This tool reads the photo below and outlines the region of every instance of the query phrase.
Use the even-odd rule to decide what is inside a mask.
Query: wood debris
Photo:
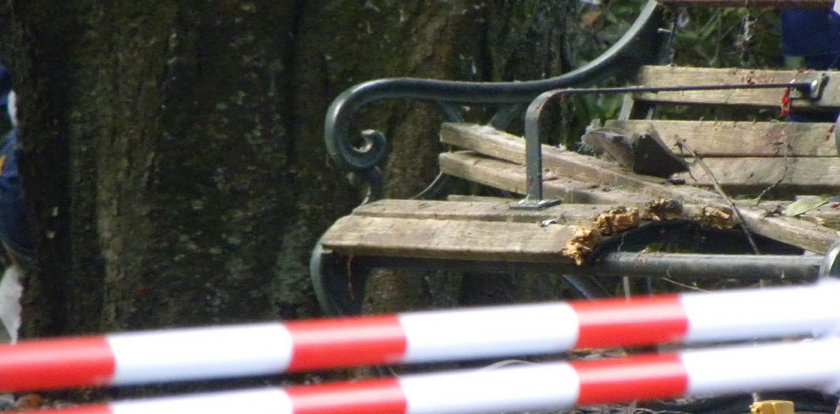
[[[728,230],[734,228],[737,223],[737,218],[730,208],[705,206],[697,208],[687,208],[678,200],[667,198],[661,198],[650,202],[642,207],[644,213],[640,214],[639,209],[620,206],[595,216],[591,218],[591,224],[586,224],[578,227],[573,236],[562,250],[564,255],[574,260],[577,265],[583,265],[598,243],[604,238],[636,228],[649,221],[666,221],[684,219],[694,220],[704,227],[720,230]]]
[[[641,218],[638,209],[634,208],[629,209],[623,206],[619,207],[598,215],[594,219],[594,224],[602,236],[607,236],[622,232],[632,228],[638,227],[641,223]]]
[[[580,138],[584,147],[606,160],[610,160],[638,174],[667,178],[676,173],[689,171],[689,167],[683,159],[672,152],[652,126],[648,125],[644,132],[626,135],[606,128],[596,128],[590,129]]]
[[[578,227],[573,236],[562,250],[564,255],[573,259],[577,265],[583,265],[586,259],[592,252],[602,237],[609,236],[637,227],[641,224],[641,217],[638,209],[621,206],[607,212],[599,214],[592,218],[592,226],[587,225]]]
[[[567,244],[562,250],[562,254],[573,259],[578,266],[583,265],[587,257],[591,254],[601,237],[601,233],[597,229],[583,226],[577,228],[574,234]]]
[[[732,210],[728,208],[716,207],[703,207],[701,211],[701,215],[698,219],[701,225],[715,229],[722,230],[726,230],[734,228],[738,222],[736,217]]]
[[[645,208],[644,218],[649,220],[660,221],[675,220],[680,218],[683,216],[684,210],[683,204],[677,200],[668,198],[662,198],[651,202],[646,205]]]

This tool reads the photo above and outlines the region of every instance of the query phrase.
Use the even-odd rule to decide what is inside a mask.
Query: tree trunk
[[[327,105],[337,94],[353,84],[380,77],[407,76],[470,80],[531,79],[559,73],[565,5],[549,0],[495,1],[328,1],[142,1],[132,2],[9,0],[1,10],[9,31],[3,34],[2,57],[14,73],[22,110],[23,176],[38,247],[38,271],[27,280],[24,337],[305,317],[318,314],[308,280],[308,253],[321,233],[338,217],[349,212],[360,199],[339,172],[327,166],[321,128]],[[376,104],[361,121],[388,132],[394,147],[388,165],[388,192],[393,196],[412,196],[436,175],[438,117],[431,108],[416,103]]]

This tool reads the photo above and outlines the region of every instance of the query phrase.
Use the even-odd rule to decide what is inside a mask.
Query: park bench
[[[507,272],[525,270],[562,272],[590,298],[599,295],[583,276],[601,275],[634,276],[679,273],[687,277],[808,278],[838,274],[836,239],[840,218],[822,194],[837,194],[838,143],[835,121],[754,120],[742,113],[748,110],[835,114],[840,108],[840,73],[649,66],[640,47],[656,36],[660,4],[651,2],[617,49],[580,71],[547,81],[497,87],[414,80],[375,81],[350,90],[333,104],[327,123],[328,148],[336,163],[370,185],[372,198],[377,199],[384,140],[377,131],[365,131],[369,149],[355,150],[346,138],[348,116],[368,101],[400,96],[438,101],[450,122],[442,124],[440,138],[453,149],[440,155],[441,176],[422,194],[412,200],[371,200],[336,222],[322,237],[312,256],[313,281],[328,312],[358,312],[358,273],[375,266],[419,266]],[[75,387],[132,386],[154,383],[248,377],[375,364],[421,363],[590,351],[594,348],[699,344],[704,348],[625,357],[535,363],[384,378],[119,401],[43,411],[56,414],[165,412],[344,413],[427,413],[567,409],[575,406],[612,403],[634,404],[640,400],[679,398],[681,403],[650,411],[721,412],[722,403],[710,404],[689,398],[806,389],[836,394],[838,383],[836,300],[840,282],[827,279],[811,286],[669,295],[618,300],[585,301],[182,329],[38,340],[0,346],[0,389],[9,392]],[[541,144],[540,122],[545,108],[565,96],[621,93],[625,103],[617,120],[597,120],[587,132],[583,153]],[[711,246],[729,253],[760,252],[774,254],[688,254],[637,252],[633,249],[701,230]],[[663,106],[734,107],[734,119],[669,120]],[[455,177],[518,195],[508,199],[446,194],[446,180]],[[502,107],[488,125],[467,124],[454,108],[464,102]],[[628,87],[582,88],[630,61]],[[505,131],[514,110],[527,103],[524,138]],[[833,412],[836,397],[796,406],[808,412]],[[753,413],[782,412],[782,401],[755,403]],[[743,233],[735,225],[748,229],[752,246],[720,245]],[[808,206],[792,200],[809,195],[819,197]],[[764,343],[732,346],[731,342],[760,340]],[[803,255],[803,250],[826,255]]]
[[[689,280],[703,277],[812,279],[831,270],[818,270],[823,255],[835,256],[832,246],[840,233],[840,215],[826,196],[840,193],[840,166],[834,116],[840,108],[840,72],[693,68],[656,65],[656,42],[662,40],[661,3],[650,2],[631,29],[612,49],[582,69],[548,81],[494,86],[406,79],[376,81],[351,89],[335,101],[326,119],[327,148],[336,165],[368,179],[376,196],[377,164],[384,155],[384,136],[366,130],[370,149],[361,152],[350,145],[347,117],[377,95],[436,101],[450,122],[442,124],[440,140],[454,149],[439,155],[441,176],[425,192],[410,200],[379,200],[361,205],[327,229],[312,255],[312,278],[321,303],[331,313],[358,313],[365,275],[371,268],[403,266],[497,272],[535,271],[560,273],[586,297],[607,295],[592,276],[638,276],[679,275]],[[621,94],[625,100],[617,119],[596,121],[583,140],[603,156],[540,144],[542,113],[555,101],[585,94]],[[639,252],[658,242],[676,240],[706,229],[707,255]],[[445,194],[446,180],[455,177],[513,194],[518,199],[485,199]],[[465,124],[455,109],[456,104],[486,105],[501,108],[488,124]],[[527,105],[524,138],[505,131],[517,108]],[[713,119],[693,119],[685,111],[666,108],[709,107],[726,116]],[[590,86],[616,72],[627,78],[626,86],[601,88]],[[686,172],[656,174],[660,168],[686,168]],[[667,119],[669,112],[685,119]],[[801,122],[789,121],[787,115],[799,117]],[[824,118],[815,123],[808,113]]]

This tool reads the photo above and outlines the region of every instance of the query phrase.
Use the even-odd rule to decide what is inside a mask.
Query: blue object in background
[[[821,9],[790,9],[782,12],[782,55],[789,57],[803,57],[806,69],[823,70],[840,68],[840,16],[831,10]],[[789,119],[796,122],[835,122],[838,114],[832,113],[822,114],[790,114]]]
[[[4,65],[0,64],[0,106],[2,106],[5,112],[5,106],[8,105],[8,100],[9,94],[12,90],[12,78],[11,74],[8,70]]]
[[[19,256],[14,259],[24,259],[32,257],[34,244],[28,226],[27,211],[24,204],[17,160],[17,134],[15,129],[8,134],[0,152],[0,240],[10,249],[13,256]]]
[[[31,263],[33,255],[34,244],[29,230],[27,212],[23,199],[22,188],[18,165],[18,141],[17,130],[13,128],[6,136],[5,141],[0,148],[0,239],[14,261]],[[12,90],[12,80],[11,73],[0,63],[0,114],[8,114],[9,97]]]
[[[804,57],[806,68],[821,70],[840,67],[840,25],[840,16],[832,11],[824,9],[790,9],[782,12],[782,54],[791,57]]]

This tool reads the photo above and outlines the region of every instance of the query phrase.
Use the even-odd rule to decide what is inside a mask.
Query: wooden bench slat
[[[791,196],[799,194],[840,194],[840,159],[824,157],[816,158],[758,158],[743,157],[739,158],[702,158],[704,162],[720,185],[726,190],[734,194],[743,193],[757,193],[770,186],[776,185],[775,194]],[[699,164],[695,163],[691,167],[691,177],[687,173],[679,174],[689,184],[711,187],[714,181]]]
[[[641,120],[610,120],[605,123],[605,127],[626,134],[646,132],[650,125],[654,128],[665,143],[678,152],[675,147],[678,141],[683,140],[700,155],[713,157],[732,156],[767,157],[837,157],[838,153],[834,142],[834,123],[755,122],[709,121]]]
[[[797,71],[764,70],[724,68],[703,68],[656,66],[643,66],[637,75],[636,84],[654,87],[686,86],[693,85],[715,85],[761,83],[786,83],[794,80],[797,75]],[[730,90],[691,91],[648,93],[637,94],[635,99],[654,103],[663,103],[695,105],[699,104],[740,106],[762,108],[780,108],[785,89],[736,89]],[[836,71],[825,72],[829,77],[819,101],[796,99],[792,100],[792,108],[797,109],[832,108],[840,107],[840,72]],[[791,92],[791,96],[796,96],[796,92]]]
[[[651,194],[662,195],[679,189],[666,188],[664,179],[629,173],[615,164],[569,151],[564,151],[548,145],[542,145],[543,168],[550,168],[557,175],[593,185],[619,186],[628,191],[638,191],[653,190]],[[515,163],[525,164],[525,143],[524,139],[487,127],[469,124],[457,124],[447,123],[442,126],[440,138],[442,142]],[[694,197],[708,193],[702,189]],[[523,179],[521,192],[525,193],[525,183]]]
[[[783,174],[787,178],[776,186],[779,194],[840,193],[840,182],[834,178],[840,177],[840,159],[833,157],[801,158],[789,157],[785,158],[704,158],[704,162],[712,171],[718,181],[725,189],[730,188],[736,191],[755,192],[775,184]],[[571,152],[543,145],[543,163],[546,167],[556,169],[565,177],[588,183],[598,183],[631,189],[654,188],[651,184],[661,186],[664,180],[658,178],[636,175],[614,164]],[[524,139],[482,126],[446,124],[442,127],[441,136],[442,142],[472,150],[483,154],[517,163],[524,163]],[[698,163],[690,167],[693,177],[685,175],[685,179],[691,183],[703,186],[712,186],[712,181]],[[525,193],[523,180],[522,188],[515,191]],[[486,184],[496,187],[499,183],[490,182]],[[486,178],[480,182],[487,182]]]
[[[727,203],[718,195],[706,190],[685,185],[679,186],[663,184],[663,180],[654,180],[621,170],[618,166],[589,157],[543,145],[543,166],[556,175],[597,184],[623,187],[624,191],[632,191],[652,197],[675,198],[685,203],[726,207]],[[840,236],[840,232],[793,218],[769,216],[764,210],[745,208],[740,208],[741,212],[749,229],[755,233],[819,253],[825,253],[832,243]],[[499,131],[487,135],[486,128],[473,125],[457,124],[445,124],[440,135],[443,142],[477,151],[489,145],[497,157],[508,156],[512,160],[524,158],[524,140]]]
[[[595,187],[561,177],[560,180],[547,181],[544,189],[546,198],[553,199],[561,199],[568,203],[598,203],[602,198],[606,198],[605,204],[592,204],[600,209],[606,206],[615,206],[619,205],[639,207],[654,199],[635,192],[631,193],[616,187]],[[468,171],[471,167],[485,162],[496,164],[495,170],[501,170],[504,164],[513,165],[504,161],[487,158],[479,154],[471,152],[445,153],[441,155],[447,166],[454,163],[459,164],[457,171],[463,172]],[[840,210],[833,207],[833,203],[828,203],[823,206],[799,217],[798,219],[836,230],[840,230]],[[525,174],[522,168],[505,172],[503,179],[496,180],[502,190],[513,191],[517,184],[525,181]],[[769,200],[761,202],[757,207],[753,202],[738,203],[745,208],[760,211],[778,211],[791,202],[783,200]],[[701,209],[702,205],[686,204],[685,209]],[[482,175],[468,173],[469,177],[460,177],[466,179]],[[545,211],[557,211],[558,207],[551,207]],[[445,169],[445,173],[452,174]],[[565,203],[562,207],[569,207]],[[575,222],[570,220],[566,224]]]
[[[322,237],[323,246],[340,254],[373,256],[471,260],[537,262],[572,263],[571,259],[563,255],[562,250],[574,234],[575,226],[555,225],[541,227],[536,223],[520,223],[394,218],[349,215],[340,219]]]
[[[353,214],[358,216],[442,220],[463,220],[522,223],[532,224],[551,219],[557,220],[559,224],[581,225],[591,222],[591,217],[608,211],[615,208],[617,204],[565,204],[549,207],[539,210],[531,210],[511,209],[510,207],[516,200],[505,199],[497,201],[453,201],[384,199],[354,209]]]
[[[526,179],[524,166],[488,157],[472,152],[440,153],[439,160],[440,168],[443,173],[488,186],[520,194],[526,194]],[[544,182],[544,193],[546,198],[555,199],[562,199],[568,202],[575,203],[620,204],[632,202],[643,203],[651,199],[636,192],[607,188],[576,180],[564,177]]]

